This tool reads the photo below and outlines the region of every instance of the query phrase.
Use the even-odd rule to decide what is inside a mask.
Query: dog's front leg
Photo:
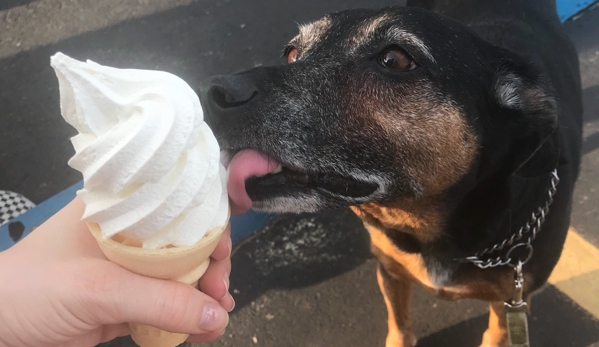
[[[507,325],[504,302],[492,302],[490,304],[489,325],[483,336],[483,340],[480,347],[506,347],[508,344]],[[529,309],[531,304],[531,295],[528,295],[525,299]]]
[[[384,297],[388,313],[388,333],[386,341],[386,347],[411,347],[416,345],[417,340],[412,330],[412,325],[409,312],[411,289],[411,280],[400,275],[393,278],[379,263],[377,274],[378,283],[381,291]]]
[[[490,309],[488,329],[485,332],[483,336],[483,340],[480,347],[507,347],[507,325],[504,308],[504,302],[493,302],[489,304]]]

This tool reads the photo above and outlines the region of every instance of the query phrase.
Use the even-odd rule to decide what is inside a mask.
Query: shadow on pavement
[[[584,122],[594,122],[599,120],[599,85],[595,85],[587,88],[583,91],[584,117]],[[582,150],[584,155],[586,154],[598,148],[599,148],[599,133],[594,133],[584,139]]]
[[[0,3],[0,11],[5,10],[19,6],[25,5],[32,2],[37,1],[35,0],[2,0]]]
[[[599,325],[589,313],[580,308],[566,296],[553,287],[548,287],[532,298],[532,314],[529,318],[529,325],[531,346],[562,347],[587,347],[599,341]],[[420,339],[417,347],[456,346],[478,346],[481,340],[481,333],[486,329],[488,317],[486,314],[469,319]]]
[[[240,309],[269,289],[280,288],[299,288],[309,286],[337,276],[351,270],[371,257],[369,246],[370,242],[367,233],[363,228],[362,223],[349,209],[343,210],[326,211],[318,214],[287,215],[283,216],[256,235],[239,246],[232,259],[231,289],[236,299],[236,311]]]

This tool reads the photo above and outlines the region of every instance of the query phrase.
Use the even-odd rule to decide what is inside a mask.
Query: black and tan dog
[[[251,206],[264,211],[297,212],[349,206],[363,219],[372,239],[372,250],[379,261],[378,280],[388,308],[388,347],[411,346],[415,341],[409,316],[410,287],[414,281],[443,298],[476,298],[491,302],[490,326],[483,338],[482,346],[503,346],[507,342],[502,304],[513,296],[514,272],[508,265],[482,269],[464,259],[509,239],[527,223],[545,223],[532,244],[534,252],[524,267],[524,298],[543,286],[559,258],[569,224],[572,189],[578,174],[582,111],[578,61],[575,49],[562,30],[553,0],[506,1],[486,0],[429,1],[381,10],[351,10],[331,14],[311,24],[302,26],[285,50],[289,65],[261,67],[243,73],[214,77],[202,83],[201,96],[208,120],[230,162],[229,190],[232,201],[241,211]],[[548,215],[541,216],[539,208],[548,204],[552,173],[556,169],[561,180]],[[480,261],[507,260],[507,246],[480,256]],[[529,254],[511,255],[512,263]],[[524,229],[523,239],[530,237],[531,230]]]

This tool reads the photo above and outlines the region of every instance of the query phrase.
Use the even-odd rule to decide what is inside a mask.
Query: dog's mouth
[[[374,193],[380,187],[377,183],[360,180],[337,173],[312,170],[294,167],[261,152],[251,149],[245,149],[238,151],[226,150],[223,154],[223,159],[228,167],[229,176],[228,181],[228,190],[234,213],[243,213],[252,207],[253,202],[262,202],[282,197],[293,199],[302,196],[318,194],[339,200],[343,200],[348,202],[357,201]]]

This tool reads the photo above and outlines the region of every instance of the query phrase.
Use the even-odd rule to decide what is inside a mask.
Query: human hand
[[[189,341],[197,342],[214,340],[223,332],[228,322],[228,312],[234,308],[234,302],[228,291],[231,245],[229,226],[212,255],[210,266],[198,284],[199,290],[188,285],[176,282],[150,278],[135,274],[108,261],[101,252],[85,223],[80,220],[84,210],[84,203],[77,198],[16,245],[0,254],[0,347],[27,346],[43,347],[48,346],[93,346],[130,333],[127,322],[134,322],[154,326],[168,331],[191,334]]]

